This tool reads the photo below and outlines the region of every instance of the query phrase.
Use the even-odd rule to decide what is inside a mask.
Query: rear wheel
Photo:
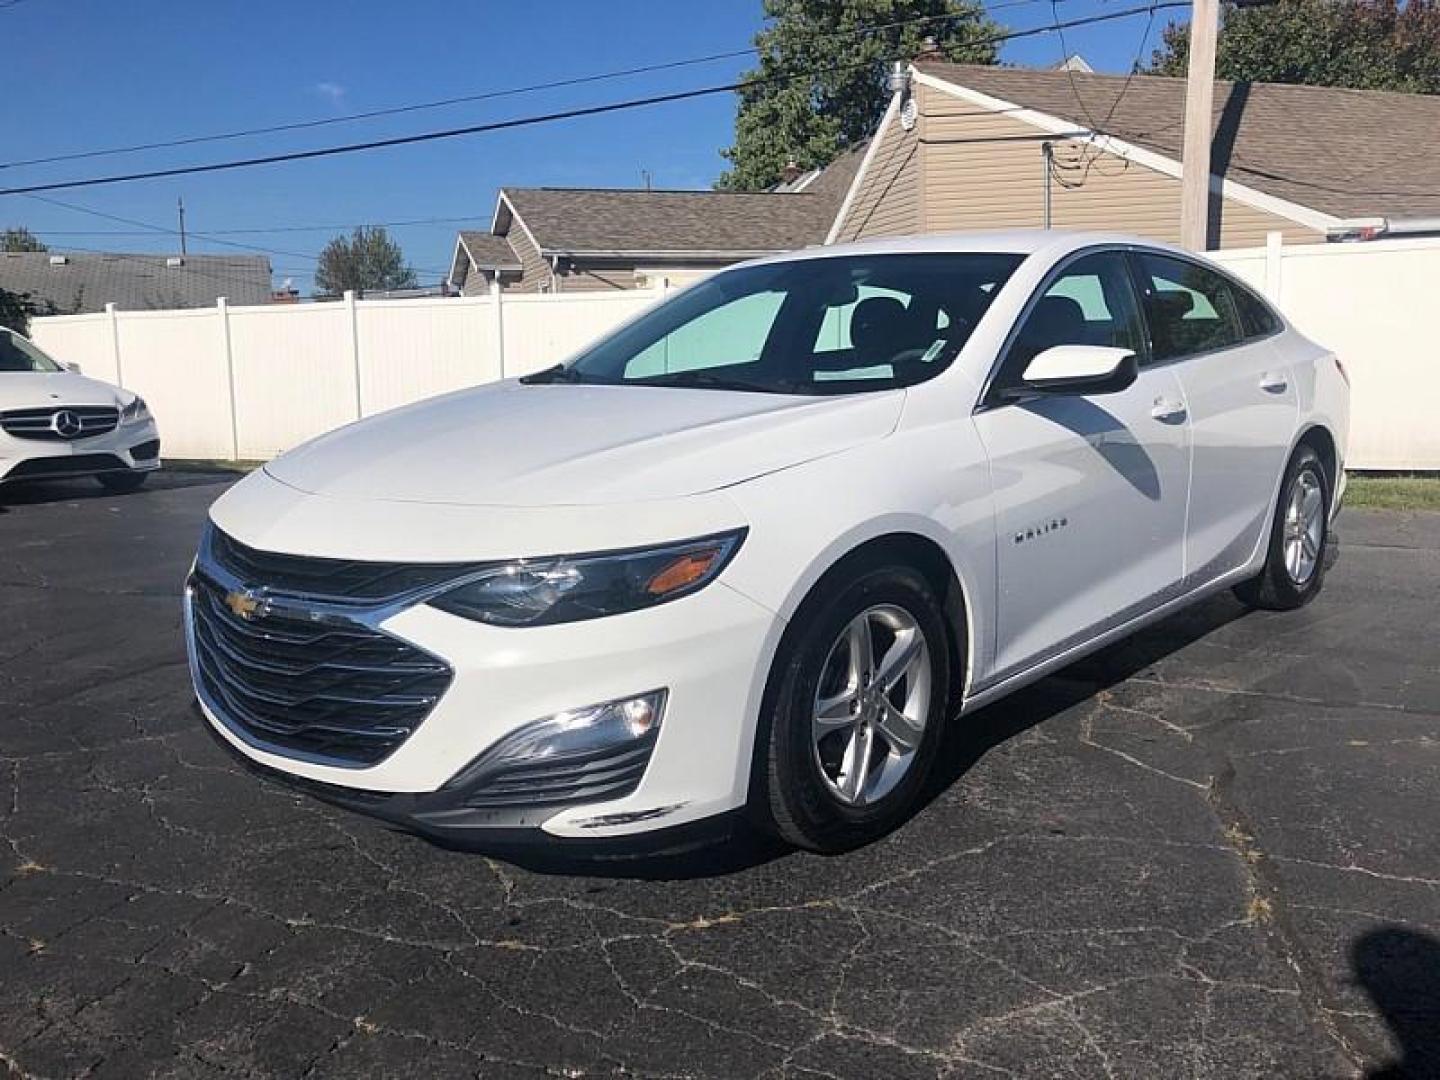
[[[1300,607],[1318,594],[1323,584],[1326,551],[1329,541],[1330,484],[1320,458],[1310,446],[1300,446],[1288,466],[1273,520],[1266,562],[1259,575],[1234,587],[1237,597],[1251,606],[1276,610],[1289,610]]]
[[[145,482],[148,474],[144,472],[115,472],[113,473],[103,473],[96,476],[97,481],[109,492],[120,494],[133,492],[139,489]]]
[[[761,731],[755,803],[765,823],[789,843],[820,852],[839,852],[869,842],[895,827],[911,813],[935,759],[948,698],[950,677],[946,630],[939,597],[921,574],[906,566],[878,566],[829,587],[802,609],[797,631],[777,659],[770,710]]]

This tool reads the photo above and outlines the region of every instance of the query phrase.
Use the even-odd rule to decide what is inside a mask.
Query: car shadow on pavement
[[[1143,671],[1157,661],[1197,641],[1248,613],[1227,591],[1161,621],[964,718],[949,723],[928,787],[915,811],[916,815],[963,777],[987,752],[1036,725]],[[681,880],[722,876],[758,866],[795,853],[795,849],[751,827],[737,815],[730,835],[677,852],[614,858],[538,850],[488,853],[533,872],[570,876],[662,880]]]
[[[123,499],[143,496],[148,492],[231,483],[240,477],[232,472],[162,471],[148,477],[145,485],[136,492],[118,494],[107,490],[92,478],[85,477],[63,480],[18,482],[0,485],[0,515],[28,506],[108,499]]]
[[[1400,1055],[1398,1059],[1366,1074],[1369,1080],[1387,1080],[1440,1076],[1440,939],[1394,925],[1368,931],[1353,944],[1351,956],[1356,981],[1365,991],[1391,1030]]]
[[[1227,591],[1183,610],[1071,664],[1031,685],[950,723],[921,808],[950,788],[992,749],[1101,692],[1145,671],[1158,661],[1198,641],[1250,612]]]

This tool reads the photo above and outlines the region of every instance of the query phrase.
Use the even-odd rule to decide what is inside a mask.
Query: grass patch
[[[1425,510],[1440,511],[1440,476],[1371,475],[1350,473],[1344,502],[1347,507],[1394,510]]]

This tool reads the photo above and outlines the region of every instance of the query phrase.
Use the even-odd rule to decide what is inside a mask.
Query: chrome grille
[[[453,672],[445,662],[356,618],[307,609],[306,598],[272,592],[267,581],[250,577],[237,578],[209,558],[214,546],[207,543],[189,587],[191,649],[198,687],[213,713],[249,742],[281,754],[342,765],[371,766],[392,753],[422,722],[451,683]],[[261,605],[244,617],[226,602],[234,595],[263,598]]]
[[[28,439],[59,441],[72,441],[89,438],[109,433],[115,430],[119,421],[119,409],[113,406],[46,406],[11,410],[0,413],[0,428],[13,437]],[[73,429],[68,422],[56,423],[58,414],[68,414],[74,421]]]
[[[258,584],[273,592],[292,594],[333,604],[370,605],[395,598],[436,583],[453,579],[472,569],[474,564],[400,563],[309,557],[262,551],[246,546],[213,526],[208,531],[207,540],[210,556],[217,565],[243,582]]]

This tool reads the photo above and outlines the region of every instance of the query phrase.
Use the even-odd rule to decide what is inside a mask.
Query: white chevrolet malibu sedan
[[[161,467],[159,433],[143,398],[99,380],[82,376],[75,367],[60,364],[20,334],[0,326],[0,486],[22,481],[94,476],[108,491],[127,492],[140,488],[149,472]]]
[[[678,838],[744,810],[794,845],[835,852],[880,836],[914,809],[936,758],[943,725],[1182,606],[1227,587],[1254,606],[1297,608],[1321,589],[1329,527],[1341,500],[1348,417],[1348,379],[1336,358],[1295,331],[1264,299],[1202,258],[1122,236],[1033,231],[924,237],[813,249],[732,268],[655,307],[563,365],[389,412],[317,439],[255,472],[216,502],[187,588],[186,617],[195,690],[214,733],[259,770],[419,833],[482,844]]]

